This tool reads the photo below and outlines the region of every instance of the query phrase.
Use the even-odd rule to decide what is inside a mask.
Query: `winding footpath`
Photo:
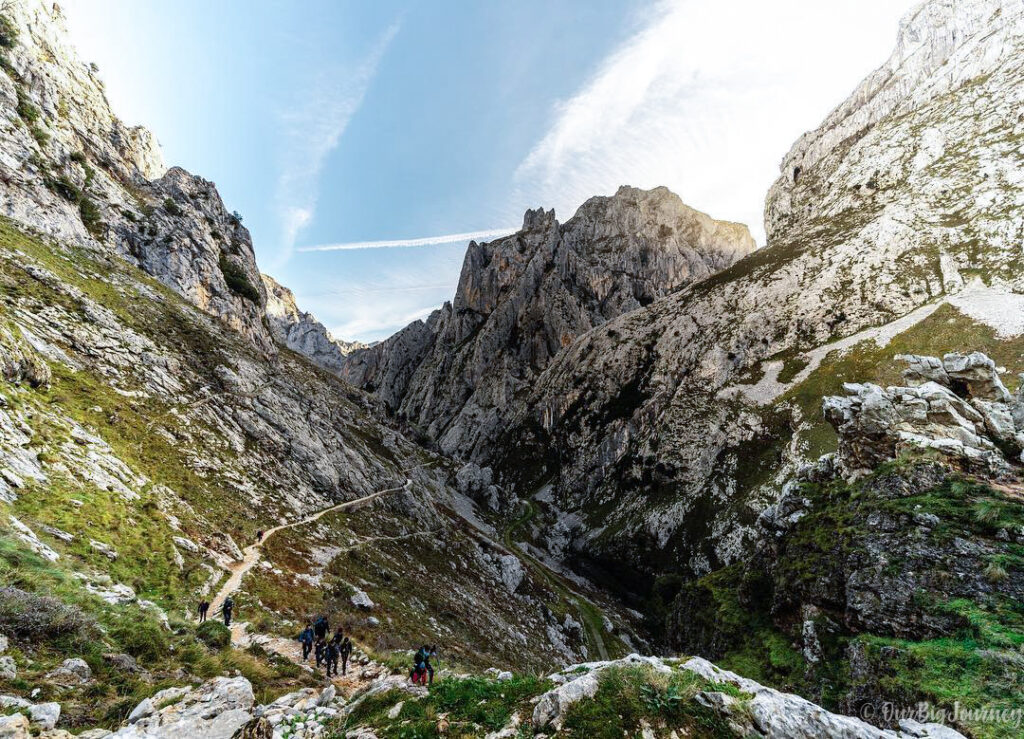
[[[413,481],[409,477],[402,486],[378,491],[366,496],[337,504],[321,510],[309,517],[266,530],[261,541],[243,548],[243,559],[229,567],[230,576],[212,599],[209,612],[211,617],[221,609],[226,598],[240,588],[244,576],[260,561],[262,545],[268,541],[272,535],[282,530],[309,524],[332,512],[349,509],[369,502],[384,495],[410,489]]]

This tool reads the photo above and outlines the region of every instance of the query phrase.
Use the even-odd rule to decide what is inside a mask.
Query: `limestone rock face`
[[[335,339],[327,329],[313,315],[298,308],[292,291],[276,282],[272,277],[264,274],[261,278],[267,294],[266,313],[272,335],[279,343],[307,357],[316,364],[333,373],[339,373],[344,365],[346,355],[357,349],[365,348],[364,344],[357,342],[348,342]]]
[[[0,79],[0,213],[45,234],[92,249],[103,250],[133,262],[207,312],[220,318],[269,354],[275,350],[263,321],[265,293],[256,265],[249,233],[224,205],[214,185],[179,168],[166,169],[153,136],[144,128],[126,126],[112,113],[96,69],[80,61],[69,44],[59,5],[41,0],[19,0],[5,4],[4,13],[18,31],[12,47],[3,51],[8,64]]]
[[[778,356],[828,354],[828,345],[904,330],[944,301],[958,306],[975,293],[991,292],[1007,307],[1024,288],[1019,262],[1024,219],[1024,117],[1024,6],[1019,2],[932,1],[924,4],[903,22],[898,53],[813,133],[797,142],[766,202],[769,244],[726,269],[649,305],[608,320],[573,340],[527,386],[507,388],[520,395],[496,444],[464,443],[466,423],[436,429],[443,449],[469,449],[522,497],[551,484],[550,538],[565,555],[614,573],[626,585],[645,581],[635,576],[682,571],[696,576],[736,559],[756,541],[755,516],[776,497],[793,452],[781,441],[777,459],[765,459],[767,442],[790,433],[785,409],[731,394]],[[453,395],[436,384],[418,407],[408,396],[402,410],[413,411]],[[1002,308],[991,325],[1015,335]],[[444,377],[456,384],[461,376],[455,367]]]
[[[483,455],[503,427],[503,417],[521,407],[518,401],[551,360],[580,335],[614,317],[639,308],[731,265],[756,247],[745,226],[715,220],[686,206],[664,187],[649,191],[623,187],[614,196],[591,198],[566,224],[558,224],[553,211],[527,211],[521,232],[493,242],[469,245],[454,301],[423,323],[414,324],[382,344],[349,355],[343,376],[367,389],[374,389],[399,416],[419,426],[448,453],[469,459]]]
[[[823,404],[824,415],[839,434],[838,462],[847,473],[867,472],[909,448],[934,449],[970,470],[994,477],[1016,477],[1011,463],[1019,462],[1024,443],[1024,398],[1010,395],[1000,379],[992,360],[978,351],[968,355],[948,354],[942,358],[911,356],[903,358],[910,364],[906,374],[915,386],[882,388],[870,383],[845,385],[846,397],[825,397]]]

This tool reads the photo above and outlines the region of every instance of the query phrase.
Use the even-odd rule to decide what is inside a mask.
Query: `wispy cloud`
[[[281,115],[285,142],[281,157],[281,170],[277,183],[275,199],[281,231],[281,244],[275,261],[279,266],[291,258],[298,235],[313,219],[317,206],[320,175],[327,157],[336,147],[350,121],[361,105],[381,60],[399,29],[399,23],[394,23],[382,34],[368,54],[352,69],[332,68],[321,73],[297,98],[294,106]]]
[[[494,229],[409,239],[350,242],[321,245],[297,248],[297,252],[320,252],[388,248],[407,248],[464,242],[472,240],[491,239],[506,236],[517,231],[518,227],[512,227]]]
[[[804,0],[714,4],[684,0],[662,0],[651,7],[638,32],[607,56],[582,88],[554,108],[552,125],[518,166],[515,175],[517,202],[553,204],[563,219],[591,195],[611,193],[624,183],[645,187],[666,185],[690,204],[715,216],[747,223],[761,244],[763,196],[778,173],[778,161],[800,133],[816,125],[891,48],[896,18],[911,0],[834,0],[828,3],[809,3]]]

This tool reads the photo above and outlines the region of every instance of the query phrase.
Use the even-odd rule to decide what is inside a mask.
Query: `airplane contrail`
[[[386,248],[408,248],[460,242],[465,241],[496,238],[508,235],[517,231],[519,227],[508,227],[508,228],[477,231],[409,239],[351,242],[310,246],[298,248],[297,252],[318,252]]]

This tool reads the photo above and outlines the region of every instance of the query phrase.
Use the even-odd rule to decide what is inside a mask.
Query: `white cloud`
[[[777,164],[800,132],[812,128],[872,70],[883,62],[894,46],[897,19],[915,0],[791,0],[709,3],[692,0],[666,0],[654,6],[641,30],[607,57],[581,90],[556,106],[551,127],[516,170],[517,202],[553,205],[564,219],[589,196],[614,192],[622,183],[645,187],[666,185],[691,205],[716,217],[745,222],[763,244],[762,208],[765,193],[777,174]]]
[[[380,61],[399,29],[397,22],[389,27],[377,41],[368,55],[353,69],[330,68],[321,73],[307,89],[302,90],[294,106],[281,115],[284,143],[281,155],[281,169],[276,188],[276,206],[281,226],[281,245],[275,256],[276,265],[283,264],[291,257],[298,234],[313,220],[317,206],[320,175],[327,157],[336,147],[350,120],[360,107]]]

